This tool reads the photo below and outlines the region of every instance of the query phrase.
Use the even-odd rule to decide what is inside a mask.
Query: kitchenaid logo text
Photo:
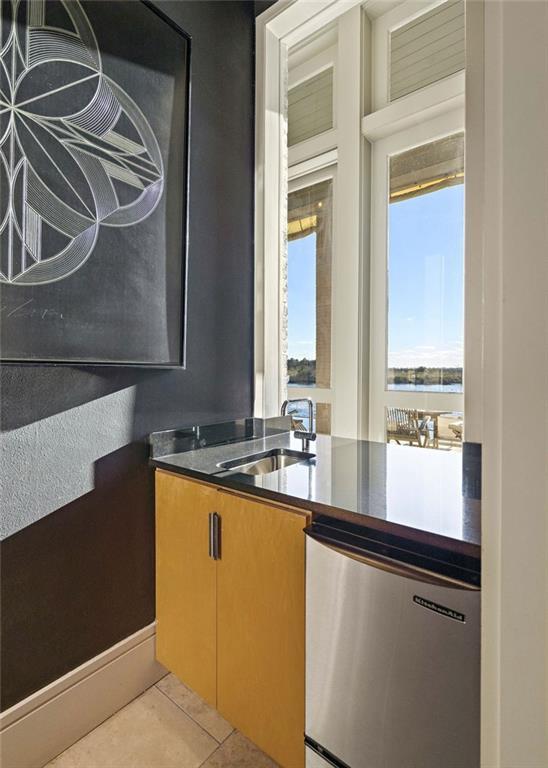
[[[413,601],[420,606],[460,622],[465,623],[465,615],[452,609],[448,608],[416,595],[413,596]]]

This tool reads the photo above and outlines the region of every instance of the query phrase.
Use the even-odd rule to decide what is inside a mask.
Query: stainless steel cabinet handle
[[[215,512],[213,515],[214,544],[214,551],[213,556],[215,560],[220,559],[220,525],[221,519],[219,514]]]
[[[208,551],[209,557],[213,557],[214,546],[213,539],[213,513],[209,513],[208,526]]]
[[[220,558],[220,514],[213,512],[209,514],[209,555],[212,559],[216,560]]]

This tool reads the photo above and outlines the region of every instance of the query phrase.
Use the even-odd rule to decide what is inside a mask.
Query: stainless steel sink
[[[286,467],[315,458],[315,454],[282,448],[276,448],[271,450],[246,456],[220,463],[216,466],[224,470],[236,470],[239,472],[252,475],[261,475],[273,472]]]

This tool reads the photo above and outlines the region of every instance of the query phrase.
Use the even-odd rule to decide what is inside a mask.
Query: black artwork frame
[[[30,358],[16,357],[6,358],[0,343],[0,365],[5,366],[38,366],[57,367],[62,366],[83,368],[124,368],[162,370],[186,369],[188,290],[188,263],[190,184],[191,106],[191,87],[192,79],[191,60],[192,36],[154,4],[153,0],[138,0],[138,5],[144,7],[186,41],[184,61],[186,77],[183,91],[180,95],[180,102],[184,111],[184,129],[181,138],[182,205],[180,209],[181,240],[177,279],[180,279],[180,310],[178,320],[178,357],[176,361],[163,362],[96,360],[75,357],[68,359],[57,359],[34,357]],[[0,328],[2,321],[2,306],[0,306]]]

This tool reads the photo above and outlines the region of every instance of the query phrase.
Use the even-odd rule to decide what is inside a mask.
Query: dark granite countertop
[[[309,450],[317,456],[308,462],[294,465],[268,474],[255,476],[220,469],[218,463],[279,447],[302,450],[302,443],[294,438],[280,419],[274,420],[274,429],[263,429],[261,420],[249,419],[239,422],[239,429],[225,431],[224,438],[228,441],[217,445],[211,438],[213,427],[161,433],[151,436],[151,464],[155,467],[309,510],[316,513],[360,524],[374,530],[477,559],[481,553],[480,502],[479,498],[481,462],[480,445],[465,444],[464,456],[460,453],[318,435]],[[173,435],[184,438],[174,440]]]

